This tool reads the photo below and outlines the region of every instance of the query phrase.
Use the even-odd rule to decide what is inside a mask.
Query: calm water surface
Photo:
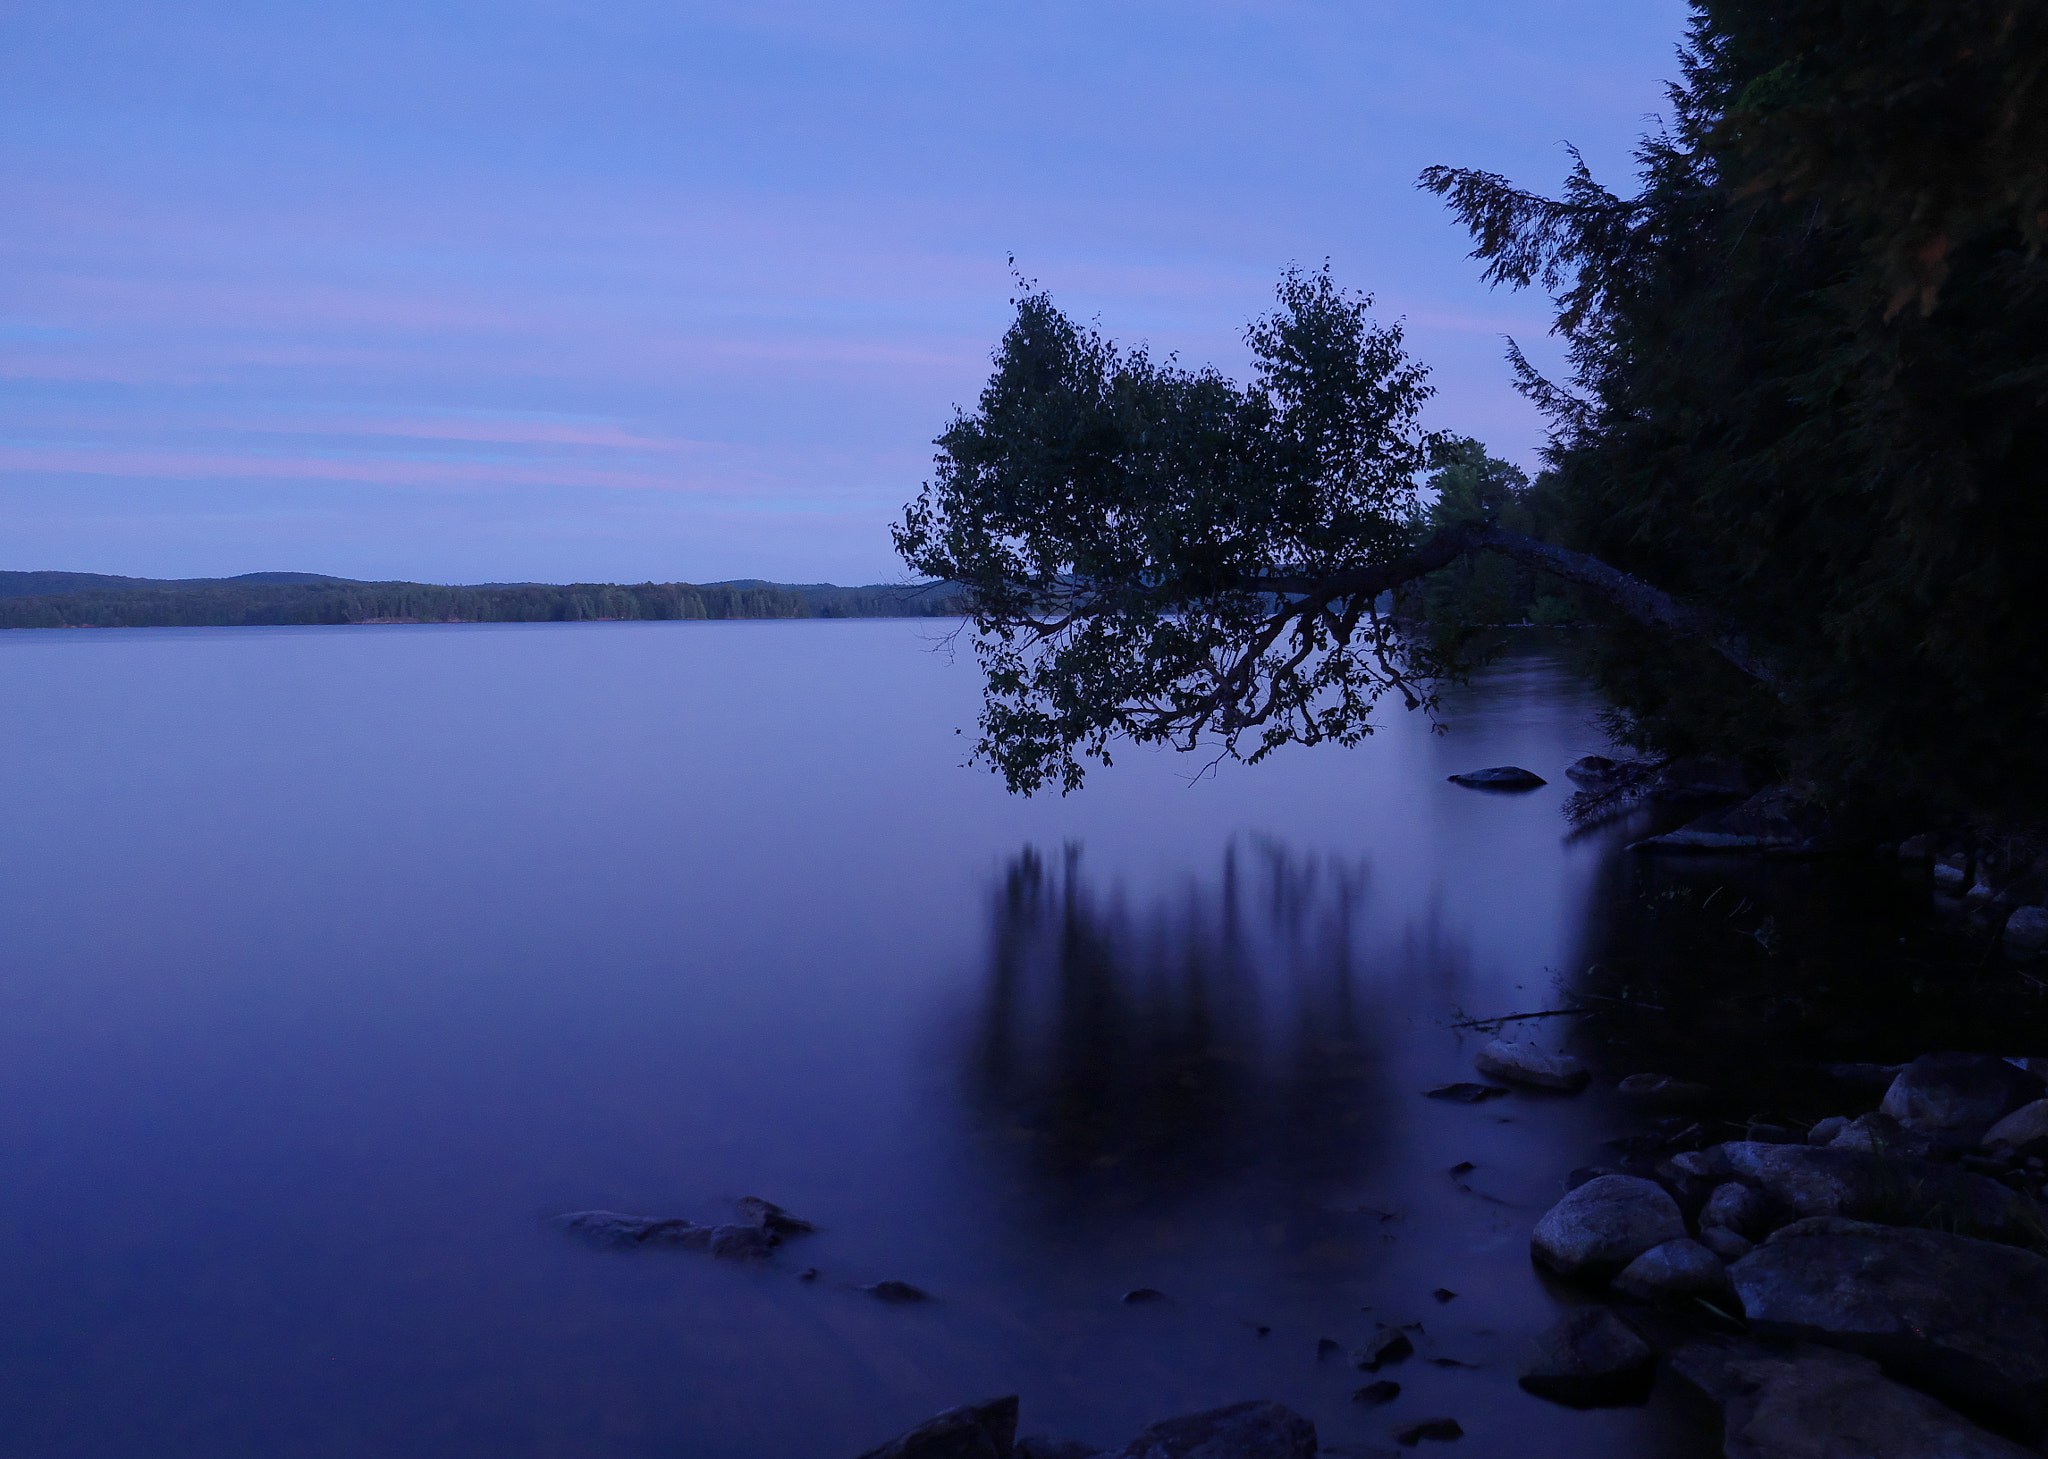
[[[1135,751],[1070,799],[1019,801],[962,760],[979,680],[912,622],[807,622],[24,632],[0,635],[0,1164],[0,1456],[68,1456],[779,1456],[847,1459],[943,1406],[1017,1390],[1026,1429],[1116,1444],[1158,1417],[1257,1396],[1311,1414],[1328,1445],[1373,1452],[1397,1419],[1455,1414],[1468,1456],[1692,1455],[1706,1449],[1671,1408],[1576,1414],[1519,1395],[1509,1370],[1514,1343],[1565,1301],[1529,1269],[1529,1226],[1626,1118],[1600,1095],[1446,1106],[1418,1091],[1471,1073],[1459,1016],[1556,1006],[1555,978],[1577,967],[1613,838],[1565,839],[1562,767],[1601,746],[1587,693],[1538,648],[1510,657],[1448,705],[1446,735],[1399,711],[1361,748],[1299,751],[1190,784],[1187,758]],[[548,1214],[591,1206],[719,1220],[746,1193],[777,1200],[825,1227],[754,1271],[683,1253],[591,1252],[545,1229]],[[1395,1404],[1368,1412],[1348,1397],[1365,1378],[1315,1348],[1413,1318],[1427,1324]],[[1448,772],[1512,761],[1557,782],[1523,797],[1448,786]],[[890,1277],[939,1300],[891,1309],[847,1288]],[[1118,1297],[1143,1285],[1171,1300],[1133,1308]]]

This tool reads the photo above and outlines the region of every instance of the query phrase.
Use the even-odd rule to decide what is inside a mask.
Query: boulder
[[[1654,1368],[1654,1352],[1640,1336],[1604,1307],[1592,1305],[1571,1310],[1553,1326],[1526,1342],[1517,1366],[1517,1382],[1527,1392],[1573,1407],[1596,1407],[1639,1402],[1648,1395]]]
[[[1987,1147],[1998,1144],[2008,1145],[2020,1153],[2037,1153],[2048,1146],[2048,1099],[2041,1099],[2024,1106],[2001,1119],[1987,1131],[1983,1142]]]
[[[1681,1238],[1663,1243],[1638,1256],[1613,1279],[1615,1289],[1646,1302],[1722,1290],[1727,1284],[1723,1263],[1716,1254],[1698,1241]]]
[[[1747,1341],[1688,1342],[1668,1354],[1670,1370],[1723,1407],[1723,1452],[1727,1459],[2013,1459],[2030,1459],[2034,1452],[1983,1430],[1929,1396],[1888,1379],[1873,1360],[1806,1343],[1778,1349]]]
[[[1812,803],[1810,788],[1780,784],[1765,788],[1736,806],[1713,811],[1676,830],[1635,843],[1630,849],[1689,852],[1811,851],[1823,846],[1830,828],[1824,812]]]
[[[1847,1129],[1852,1122],[1849,1116],[1833,1116],[1818,1121],[1808,1131],[1808,1143],[1814,1146],[1823,1147],[1832,1143],[1834,1139]]]
[[[1729,1228],[1716,1226],[1702,1226],[1698,1238],[1701,1244],[1724,1262],[1735,1262],[1754,1249],[1755,1243]]]
[[[1914,1159],[1925,1158],[1933,1144],[1928,1138],[1907,1129],[1891,1116],[1878,1111],[1868,1113],[1846,1122],[1827,1143],[1828,1147],[1841,1150],[1862,1150],[1884,1155],[1893,1155]]]
[[[2036,906],[2022,906],[2014,909],[2005,920],[2003,932],[2003,945],[2007,956],[2016,961],[2028,960],[2039,954],[2048,943],[2048,908]]]
[[[1540,1219],[1531,1238],[1532,1254],[1539,1262],[1562,1275],[1598,1278],[1613,1275],[1652,1247],[1687,1236],[1683,1215],[1669,1193],[1653,1181],[1625,1175],[1609,1175],[1594,1179],[1567,1194]]]
[[[1514,766],[1502,766],[1451,775],[1447,778],[1450,782],[1469,787],[1498,790],[1525,790],[1545,786],[1548,782],[1533,772]]]
[[[1888,1157],[1864,1150],[1731,1142],[1707,1152],[1730,1177],[1759,1187],[1793,1218],[1834,1216],[1906,1226],[1954,1230],[1996,1241],[2030,1244],[2039,1232],[2040,1216],[2033,1203],[1995,1180],[1945,1164]]]
[[[1770,1230],[1774,1208],[1771,1198],[1762,1191],[1731,1180],[1716,1187],[1700,1210],[1699,1223],[1702,1228],[1723,1227],[1754,1242]]]
[[[1575,1092],[1585,1086],[1590,1076],[1584,1064],[1570,1055],[1549,1053],[1530,1041],[1495,1039],[1484,1045],[1474,1059],[1475,1066],[1483,1073],[1514,1083],[1566,1092]]]
[[[1710,1097],[1712,1092],[1707,1085],[1685,1081],[1661,1073],[1640,1073],[1627,1076],[1618,1082],[1616,1089],[1620,1095],[1640,1104],[1670,1106],[1696,1103]]]
[[[1147,1427],[1117,1454],[1119,1459],[1314,1459],[1319,1445],[1312,1421],[1272,1400],[1257,1400],[1165,1420]]]
[[[2048,1093],[2041,1079],[1991,1055],[1950,1052],[1924,1055],[1910,1063],[1894,1080],[1885,1095],[1880,1110],[1916,1134],[1961,1144],[1975,1144],[1996,1121]]]
[[[2048,1421],[2048,1260],[2029,1251],[1942,1232],[1826,1218],[1797,1221],[1730,1268],[1729,1275],[1753,1332],[1806,1340],[1871,1356],[1892,1373],[1998,1430],[2032,1440]]]
[[[1013,1459],[1016,1453],[1015,1436],[1019,1402],[1016,1394],[947,1410],[879,1447],[866,1452],[859,1459]]]

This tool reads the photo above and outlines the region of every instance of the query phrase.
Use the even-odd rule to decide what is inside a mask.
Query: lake
[[[1445,701],[1443,735],[1395,706],[1361,747],[1291,750],[1254,769],[1128,749],[1075,796],[1019,800],[964,760],[980,699],[977,670],[922,621],[819,621],[20,632],[0,635],[5,833],[0,839],[0,1456],[235,1456],[729,1456],[849,1459],[944,1406],[1018,1391],[1024,1429],[1118,1445],[1152,1420],[1252,1397],[1278,1398],[1314,1418],[1326,1445],[1381,1449],[1395,1420],[1454,1414],[1469,1455],[1712,1454],[1671,1398],[1638,1410],[1570,1412],[1514,1389],[1513,1348],[1572,1298],[1531,1272],[1526,1237],[1537,1216],[1631,1119],[1603,1093],[1446,1105],[1419,1091],[1471,1075],[1469,1016],[1555,1008],[1612,884],[1620,832],[1567,838],[1564,765],[1603,746],[1590,693],[1534,638]],[[593,1207],[722,1221],[743,1194],[775,1200],[822,1227],[753,1269],[686,1252],[591,1251],[544,1225],[551,1214]],[[1351,1403],[1364,1376],[1316,1346],[1423,1321],[1392,1405]],[[1451,771],[1519,762],[1554,782],[1512,797],[1447,785]],[[884,1278],[914,1283],[937,1300],[894,1308],[852,1289]]]

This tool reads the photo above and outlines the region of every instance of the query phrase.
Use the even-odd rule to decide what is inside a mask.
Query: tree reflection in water
[[[1226,850],[1219,878],[1135,915],[1119,894],[1104,898],[1086,884],[1078,848],[1069,846],[1056,869],[1033,847],[1014,857],[993,897],[993,933],[985,999],[973,1043],[971,1085],[984,1140],[1014,1158],[1029,1192],[1065,1214],[1166,1205],[1228,1184],[1261,1199],[1314,1202],[1355,1183],[1371,1159],[1370,1136],[1387,1115],[1387,1093],[1357,988],[1354,934],[1367,883],[1364,864],[1300,855],[1264,840]]]

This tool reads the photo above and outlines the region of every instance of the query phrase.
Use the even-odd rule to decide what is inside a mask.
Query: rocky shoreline
[[[1709,1142],[1699,1122],[1663,1120],[1664,1130],[1618,1140],[1618,1164],[1572,1171],[1565,1195],[1534,1224],[1531,1259],[1584,1298],[1523,1347],[1516,1378],[1537,1399],[1584,1407],[1643,1403],[1661,1369],[1719,1409],[1727,1459],[2011,1459],[2040,1454],[2048,1415],[2048,1060],[1934,1052],[1900,1067],[1838,1066],[1843,1111],[1802,1130],[1753,1128],[1751,1139]],[[1013,1396],[947,1411],[860,1459],[1310,1459],[1320,1451],[1313,1423],[1282,1405],[1263,1399],[1158,1422],[1116,1449],[1016,1433],[1019,1403]],[[1591,1076],[1576,1059],[1519,1040],[1493,1039],[1474,1060],[1490,1078],[1561,1092],[1585,1087]],[[1703,1088],[1651,1073],[1622,1080],[1623,1091],[1654,1103],[1705,1098]],[[1463,1435],[1453,1414],[1413,1419],[1388,1431],[1404,1448]],[[1356,1395],[1370,1405],[1399,1391],[1383,1380]]]

